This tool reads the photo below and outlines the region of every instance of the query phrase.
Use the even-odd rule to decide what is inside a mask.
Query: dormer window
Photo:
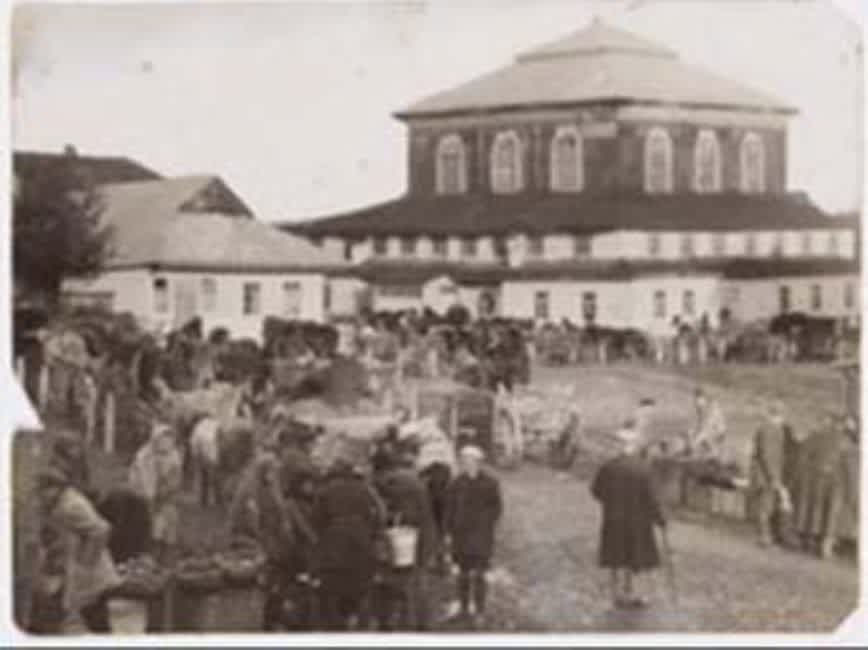
[[[673,189],[673,158],[671,138],[666,130],[660,127],[650,129],[645,139],[644,162],[644,188],[647,193],[671,193]]]
[[[765,149],[763,140],[758,134],[751,132],[746,134],[742,140],[740,148],[740,190],[745,193],[761,193],[765,191]]]
[[[661,237],[659,233],[650,233],[648,236],[648,253],[649,257],[656,257],[660,256],[661,252]]]
[[[388,249],[388,243],[386,237],[374,237],[373,240],[373,251],[374,255],[379,256],[383,256],[387,255]]]
[[[584,182],[583,165],[583,149],[581,137],[578,131],[574,126],[558,128],[551,142],[550,156],[551,190],[558,192],[577,192],[582,190]]]
[[[416,239],[411,236],[406,236],[401,238],[400,242],[401,254],[404,256],[411,256],[415,255],[416,249]]]
[[[544,253],[544,241],[542,236],[536,235],[528,237],[528,255],[534,257],[542,257]]]
[[[465,148],[461,138],[454,134],[440,138],[437,149],[436,174],[436,186],[438,194],[451,195],[465,193],[467,189],[467,177]]]
[[[461,252],[463,257],[475,257],[477,253],[477,240],[472,237],[466,237],[461,239]]]
[[[714,131],[705,129],[699,132],[694,149],[694,191],[698,193],[712,193],[721,191],[721,159],[719,143]]]
[[[496,193],[512,193],[520,191],[523,186],[522,151],[520,139],[514,131],[499,133],[495,138],[491,151],[490,167],[491,171],[491,188]]]
[[[681,253],[682,257],[689,258],[694,256],[695,252],[695,243],[693,234],[689,233],[684,233],[681,237]]]

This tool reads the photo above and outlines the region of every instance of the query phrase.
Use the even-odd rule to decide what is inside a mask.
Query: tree
[[[42,295],[53,302],[59,297],[62,280],[66,277],[87,277],[99,271],[109,253],[111,230],[100,223],[103,206],[96,188],[76,173],[74,157],[56,164],[46,165],[39,172],[16,182],[13,215],[13,277],[16,291]]]

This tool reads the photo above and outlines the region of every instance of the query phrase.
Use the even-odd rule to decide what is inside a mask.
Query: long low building
[[[100,224],[111,229],[109,254],[101,271],[93,277],[64,279],[61,298],[71,304],[100,305],[115,311],[132,313],[145,327],[157,331],[177,327],[194,317],[201,317],[206,333],[215,328],[227,328],[233,336],[260,339],[264,319],[269,316],[325,322],[330,312],[331,278],[348,266],[342,255],[330,255],[303,238],[289,235],[255,219],[246,204],[217,176],[195,176],[165,178],[127,159],[80,156],[71,150],[62,156],[20,152],[15,155],[16,180],[24,184],[51,165],[64,165],[64,172],[80,175],[100,197]]]
[[[280,226],[350,263],[361,282],[344,284],[346,308],[353,290],[376,309],[431,307],[441,311],[458,302],[478,313],[634,327],[653,332],[670,331],[673,318],[692,323],[706,315],[713,324],[725,310],[738,319],[755,320],[791,310],[854,319],[859,316],[859,219],[831,218],[801,193],[786,191],[787,121],[797,110],[775,98],[685,63],[670,49],[598,21],[572,35],[521,55],[511,65],[424,100],[396,114],[408,127],[408,192],[402,197],[349,212]]]

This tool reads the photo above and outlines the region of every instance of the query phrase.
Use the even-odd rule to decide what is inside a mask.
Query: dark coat
[[[615,458],[601,467],[592,484],[592,494],[602,507],[602,525],[600,538],[599,565],[606,568],[627,568],[637,571],[655,568],[661,564],[653,529],[655,524],[663,526],[665,522],[653,482],[649,465],[637,456],[628,455]]]
[[[342,470],[327,477],[316,496],[312,514],[312,522],[318,537],[317,562],[320,571],[348,573],[349,579],[368,580],[373,575],[376,560],[375,547],[376,536],[381,524],[379,507],[371,487],[360,477],[347,470]]]
[[[494,533],[495,527],[502,514],[502,502],[499,483],[495,477],[481,471],[474,479],[464,475],[458,476],[451,485],[447,496],[446,519],[446,531],[452,538],[452,547],[455,557],[474,557],[488,559],[492,556],[494,548]]]
[[[750,481],[753,488],[760,491],[771,489],[779,485],[783,485],[783,478],[785,459],[785,427],[767,421],[763,423],[757,431],[755,436],[753,453],[751,463]]]
[[[426,566],[436,547],[436,529],[427,487],[413,469],[400,468],[386,472],[378,482],[381,494],[387,507],[390,518],[397,518],[399,524],[417,528],[419,532],[416,561],[419,566]]]

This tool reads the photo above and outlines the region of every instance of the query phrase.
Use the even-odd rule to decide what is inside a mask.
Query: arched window
[[[436,174],[436,185],[438,194],[458,194],[466,192],[467,188],[466,158],[464,144],[458,135],[453,134],[440,139],[437,149]]]
[[[551,180],[550,184],[553,191],[568,192],[579,192],[584,186],[583,159],[583,149],[581,136],[576,128],[572,126],[558,128],[552,140],[550,150],[550,166]]]
[[[721,159],[719,143],[716,134],[711,130],[701,130],[697,137],[694,153],[694,190],[699,193],[719,192],[721,188]]]
[[[745,135],[740,146],[740,190],[745,193],[761,193],[765,191],[765,153],[764,142],[758,134],[751,132]]]
[[[644,160],[644,188],[647,193],[668,193],[673,191],[673,151],[671,138],[666,130],[660,127],[655,127],[648,132],[645,139]]]
[[[499,133],[495,138],[491,151],[490,167],[491,171],[491,185],[494,192],[501,193],[518,192],[523,186],[522,161],[522,149],[520,140],[514,131]]]

